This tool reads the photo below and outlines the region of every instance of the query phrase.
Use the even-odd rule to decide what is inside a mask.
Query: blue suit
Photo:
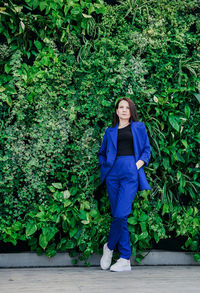
[[[151,188],[147,181],[143,168],[144,167],[137,168],[136,162],[140,159],[144,161],[147,167],[150,159],[150,146],[148,137],[144,123],[131,121],[131,129],[133,136],[134,155],[122,156],[117,156],[117,148],[118,122],[115,127],[107,127],[99,153],[99,164],[101,167],[101,183],[103,183],[105,178],[113,219],[110,229],[108,241],[107,245],[109,249],[114,250],[117,243],[121,258],[130,259],[131,253],[131,248],[128,228],[127,219],[131,212],[132,204],[138,190],[147,190]]]
[[[106,129],[102,144],[99,153],[99,163],[101,174],[101,184],[102,184],[107,174],[112,167],[116,157],[117,151],[117,144],[118,126],[118,122],[115,127],[109,127]],[[133,140],[134,150],[136,162],[139,160],[143,160],[145,162],[145,166],[149,166],[148,165],[150,158],[151,147],[150,146],[149,140],[144,123],[142,122],[137,122],[131,121],[131,128],[133,136]],[[143,166],[138,170],[139,179],[138,177],[138,191],[147,190],[152,190],[146,178]]]

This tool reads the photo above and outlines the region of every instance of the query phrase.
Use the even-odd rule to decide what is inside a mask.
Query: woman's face
[[[116,112],[119,118],[119,119],[128,121],[131,116],[131,114],[129,104],[126,100],[122,100],[122,102],[121,100],[118,106],[118,109],[116,109]]]

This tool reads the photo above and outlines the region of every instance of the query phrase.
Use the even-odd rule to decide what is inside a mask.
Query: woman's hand
[[[138,170],[146,163],[142,160],[138,160],[136,163],[137,168]]]

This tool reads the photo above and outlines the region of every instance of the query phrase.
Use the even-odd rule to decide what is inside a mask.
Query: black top
[[[118,129],[117,146],[117,156],[134,155],[133,134],[132,136],[131,125],[130,123],[129,125],[123,128]]]

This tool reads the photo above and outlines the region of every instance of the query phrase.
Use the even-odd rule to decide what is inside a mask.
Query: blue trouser
[[[108,193],[109,201],[110,202],[113,219],[110,229],[108,240],[108,249],[114,250],[118,242],[118,248],[120,253],[120,257],[127,259],[130,259],[131,253],[131,248],[129,235],[128,226],[127,222],[128,216],[131,213],[132,203],[136,195],[138,188],[138,172],[134,155],[130,155],[126,156],[117,156],[115,161],[111,169],[108,173],[105,179]]]

